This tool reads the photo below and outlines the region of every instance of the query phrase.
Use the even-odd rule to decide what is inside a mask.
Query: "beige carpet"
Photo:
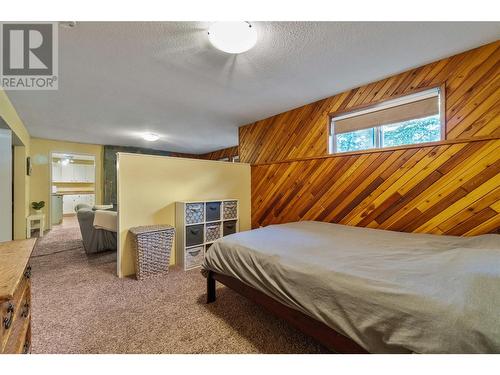
[[[115,276],[116,256],[112,252],[88,257],[85,253],[80,240],[75,240],[75,226],[61,226],[50,232],[38,243],[31,261],[33,270],[32,287],[32,353],[318,353],[327,351],[318,344],[231,290],[220,285],[217,302],[205,305],[205,280],[197,270],[186,272],[174,268],[168,276],[140,282],[130,278],[120,279]]]
[[[32,255],[33,257],[51,254],[64,251],[80,249],[82,248],[82,239],[76,216],[72,215],[73,216],[64,216],[62,224],[53,226],[51,231],[44,231],[45,236],[38,239],[38,245],[34,250]],[[39,232],[35,234],[39,237]]]

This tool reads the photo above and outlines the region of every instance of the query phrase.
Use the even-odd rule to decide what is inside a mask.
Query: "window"
[[[415,144],[438,141],[443,139],[440,109],[440,88],[433,89],[384,102],[372,107],[331,118],[330,131],[330,153],[338,153]]]

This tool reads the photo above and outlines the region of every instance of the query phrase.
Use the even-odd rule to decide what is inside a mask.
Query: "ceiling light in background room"
[[[147,141],[152,142],[156,141],[160,138],[159,135],[158,135],[154,133],[144,133],[142,136],[143,139]]]
[[[208,34],[209,39],[212,45],[216,48],[227,53],[236,54],[247,51],[255,45],[257,40],[257,33],[254,27],[250,23],[243,21],[236,22],[215,22],[209,27]]]

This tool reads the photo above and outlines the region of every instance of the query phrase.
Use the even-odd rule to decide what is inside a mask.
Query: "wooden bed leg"
[[[209,271],[207,277],[207,304],[211,303],[216,301],[216,281],[213,275],[213,271]]]

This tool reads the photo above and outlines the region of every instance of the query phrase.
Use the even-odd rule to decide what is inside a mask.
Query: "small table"
[[[26,220],[27,220],[26,225],[26,235],[27,239],[31,238],[31,230],[34,229],[39,229],[40,231],[39,237],[43,237],[43,233],[45,228],[45,214],[35,214],[33,215],[29,215]]]

